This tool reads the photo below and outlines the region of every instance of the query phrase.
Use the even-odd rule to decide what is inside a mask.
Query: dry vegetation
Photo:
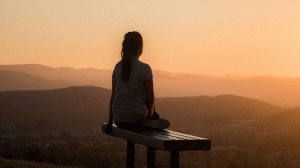
[[[45,163],[33,162],[34,161],[17,160],[5,159],[0,157],[0,168],[71,168],[71,167],[67,166],[52,165],[52,164]],[[73,168],[81,168],[83,167],[76,166],[74,167],[72,167]]]

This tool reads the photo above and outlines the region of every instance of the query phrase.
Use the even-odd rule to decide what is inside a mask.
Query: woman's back
[[[142,37],[139,33],[134,31],[135,32],[129,32],[125,34],[122,46],[121,56],[122,60],[115,66],[112,77],[112,93],[110,101],[109,116],[109,120],[107,124],[103,129],[108,135],[111,132],[113,121],[114,120],[117,126],[124,129],[137,129],[141,130],[148,129],[164,129],[169,127],[170,123],[164,119],[160,119],[160,115],[155,112],[154,103],[154,91],[153,86],[152,71],[149,65],[140,61],[139,58],[143,51],[143,41]]]
[[[140,120],[147,117],[148,113],[146,109],[145,83],[148,80],[152,78],[152,72],[151,67],[147,64],[140,61],[138,59],[132,58],[130,62],[131,62],[131,71],[128,82],[123,82],[121,75],[122,71],[122,61],[117,64],[114,69],[112,77],[115,83],[115,89],[114,98],[112,104],[112,108],[114,120],[118,122],[130,122]]]

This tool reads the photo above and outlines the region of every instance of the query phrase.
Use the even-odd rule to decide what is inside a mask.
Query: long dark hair
[[[122,45],[121,57],[122,59],[122,65],[121,78],[123,82],[127,82],[129,79],[131,72],[131,60],[130,58],[134,55],[138,54],[138,53],[143,46],[143,40],[141,34],[135,31],[131,32],[129,32],[125,34],[124,39]]]

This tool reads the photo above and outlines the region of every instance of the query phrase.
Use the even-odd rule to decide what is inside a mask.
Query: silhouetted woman
[[[123,59],[115,66],[112,77],[112,92],[109,111],[109,119],[108,123],[104,129],[107,134],[111,132],[111,127],[114,121],[117,126],[121,128],[134,130],[153,129],[166,129],[170,124],[167,120],[161,119],[155,111],[154,102],[154,96],[152,72],[151,67],[147,64],[140,61],[139,60],[143,50],[143,39],[139,32],[134,31],[126,33],[122,45],[121,58]]]

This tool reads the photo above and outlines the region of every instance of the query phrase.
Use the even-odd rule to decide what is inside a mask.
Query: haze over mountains
[[[162,98],[156,98],[156,108],[161,115],[161,117],[169,120],[171,124],[170,130],[173,130],[199,136],[204,135],[212,141],[213,148],[212,152],[218,156],[230,155],[231,152],[244,151],[235,155],[243,154],[247,157],[252,155],[254,160],[261,151],[263,151],[259,158],[265,158],[287,149],[292,152],[299,149],[300,117],[300,108],[291,109],[275,106],[258,100],[232,95],[222,95],[214,97],[209,96]],[[92,148],[100,147],[93,144],[100,144],[100,134],[103,138],[104,133],[97,133],[103,122],[107,122],[108,116],[109,99],[111,90],[93,86],[75,86],[66,88],[47,90],[5,91],[0,92],[0,134],[3,140],[3,152],[11,143],[17,148],[13,148],[16,153],[20,154],[21,149],[28,153],[26,146],[32,148],[33,144],[43,145],[51,142],[60,144],[57,148],[47,147],[51,151],[60,151],[54,154],[60,157],[59,153],[66,153],[66,155],[73,156],[67,152],[75,140],[70,136],[68,141],[61,143],[63,139],[63,134],[72,135],[68,132],[73,132],[82,149],[85,144],[87,153],[93,153],[87,158],[92,158],[102,152],[95,152]],[[100,150],[112,151],[118,149],[123,152],[127,147],[123,145],[125,141],[118,138],[115,140],[107,139],[103,145],[114,144]],[[86,158],[87,154],[78,155],[77,151],[75,159],[82,158]],[[1,128],[14,127],[12,131]],[[194,157],[201,158],[205,155],[198,155]],[[194,155],[186,155],[186,157],[192,158]],[[14,145],[20,142],[23,146]],[[280,154],[278,158],[285,156]],[[296,152],[293,156],[298,157]],[[11,139],[7,137],[18,137]],[[60,139],[56,138],[57,133]],[[226,159],[232,159],[227,156]],[[55,150],[61,148],[63,150]],[[15,155],[11,155],[14,159]]]
[[[155,70],[153,71],[156,99],[156,108],[162,118],[168,119],[171,123],[171,129],[177,129],[202,128],[201,132],[207,128],[217,130],[221,127],[233,126],[237,128],[247,127],[252,130],[259,129],[283,134],[288,132],[297,135],[300,131],[300,123],[299,88],[299,78],[267,77],[240,77],[228,75],[221,77],[203,75],[183,74],[176,74]],[[111,93],[111,77],[112,71],[108,70],[89,69],[53,68],[41,65],[33,64],[29,65],[0,65],[0,126],[14,125],[21,128],[32,125],[38,128],[42,126],[50,130],[73,129],[100,128],[103,122],[107,122],[109,102]],[[250,121],[244,125],[242,121]]]
[[[36,91],[8,91],[0,92],[0,111],[1,109],[0,125],[17,125],[21,126],[32,125],[37,125],[43,122],[48,129],[79,129],[101,127],[102,122],[107,122],[108,118],[108,110],[111,91],[107,89],[91,86],[74,86],[69,88]],[[258,120],[258,119],[282,112],[285,108],[274,106],[267,103],[252,99],[230,95],[221,95],[223,96],[211,97],[207,96],[172,98],[160,98],[156,99],[156,108],[163,119],[164,117],[172,123],[171,127],[176,128],[180,127],[184,128],[194,126],[202,126],[204,120],[208,117],[214,117],[225,113],[228,115],[237,116],[240,118],[232,118],[231,122],[237,119],[251,119]]]
[[[273,130],[282,130],[282,133],[289,131],[300,131],[300,108],[295,108],[297,109],[292,109],[278,113],[270,115],[270,116],[258,120],[266,125],[269,125],[272,129]]]
[[[13,90],[43,90],[57,88],[62,88],[70,86],[75,85],[73,82],[65,80],[54,80],[29,74],[24,72],[12,71],[0,70],[0,74],[1,84],[0,91]]]
[[[153,70],[155,97],[171,97],[194,96],[203,96],[201,95],[215,96],[225,94],[230,94],[257,99],[278,106],[292,107],[296,106],[300,106],[300,78],[290,77],[269,77],[265,76],[253,77],[243,77],[227,75],[223,76],[216,76],[200,75],[180,73],[171,73],[158,70]],[[111,82],[112,70],[88,69],[75,69],[67,67],[55,68],[37,64],[23,64],[21,65],[0,65],[1,74],[0,91],[15,90],[37,90],[63,88],[70,86],[81,86],[90,85],[104,88],[111,89]]]

